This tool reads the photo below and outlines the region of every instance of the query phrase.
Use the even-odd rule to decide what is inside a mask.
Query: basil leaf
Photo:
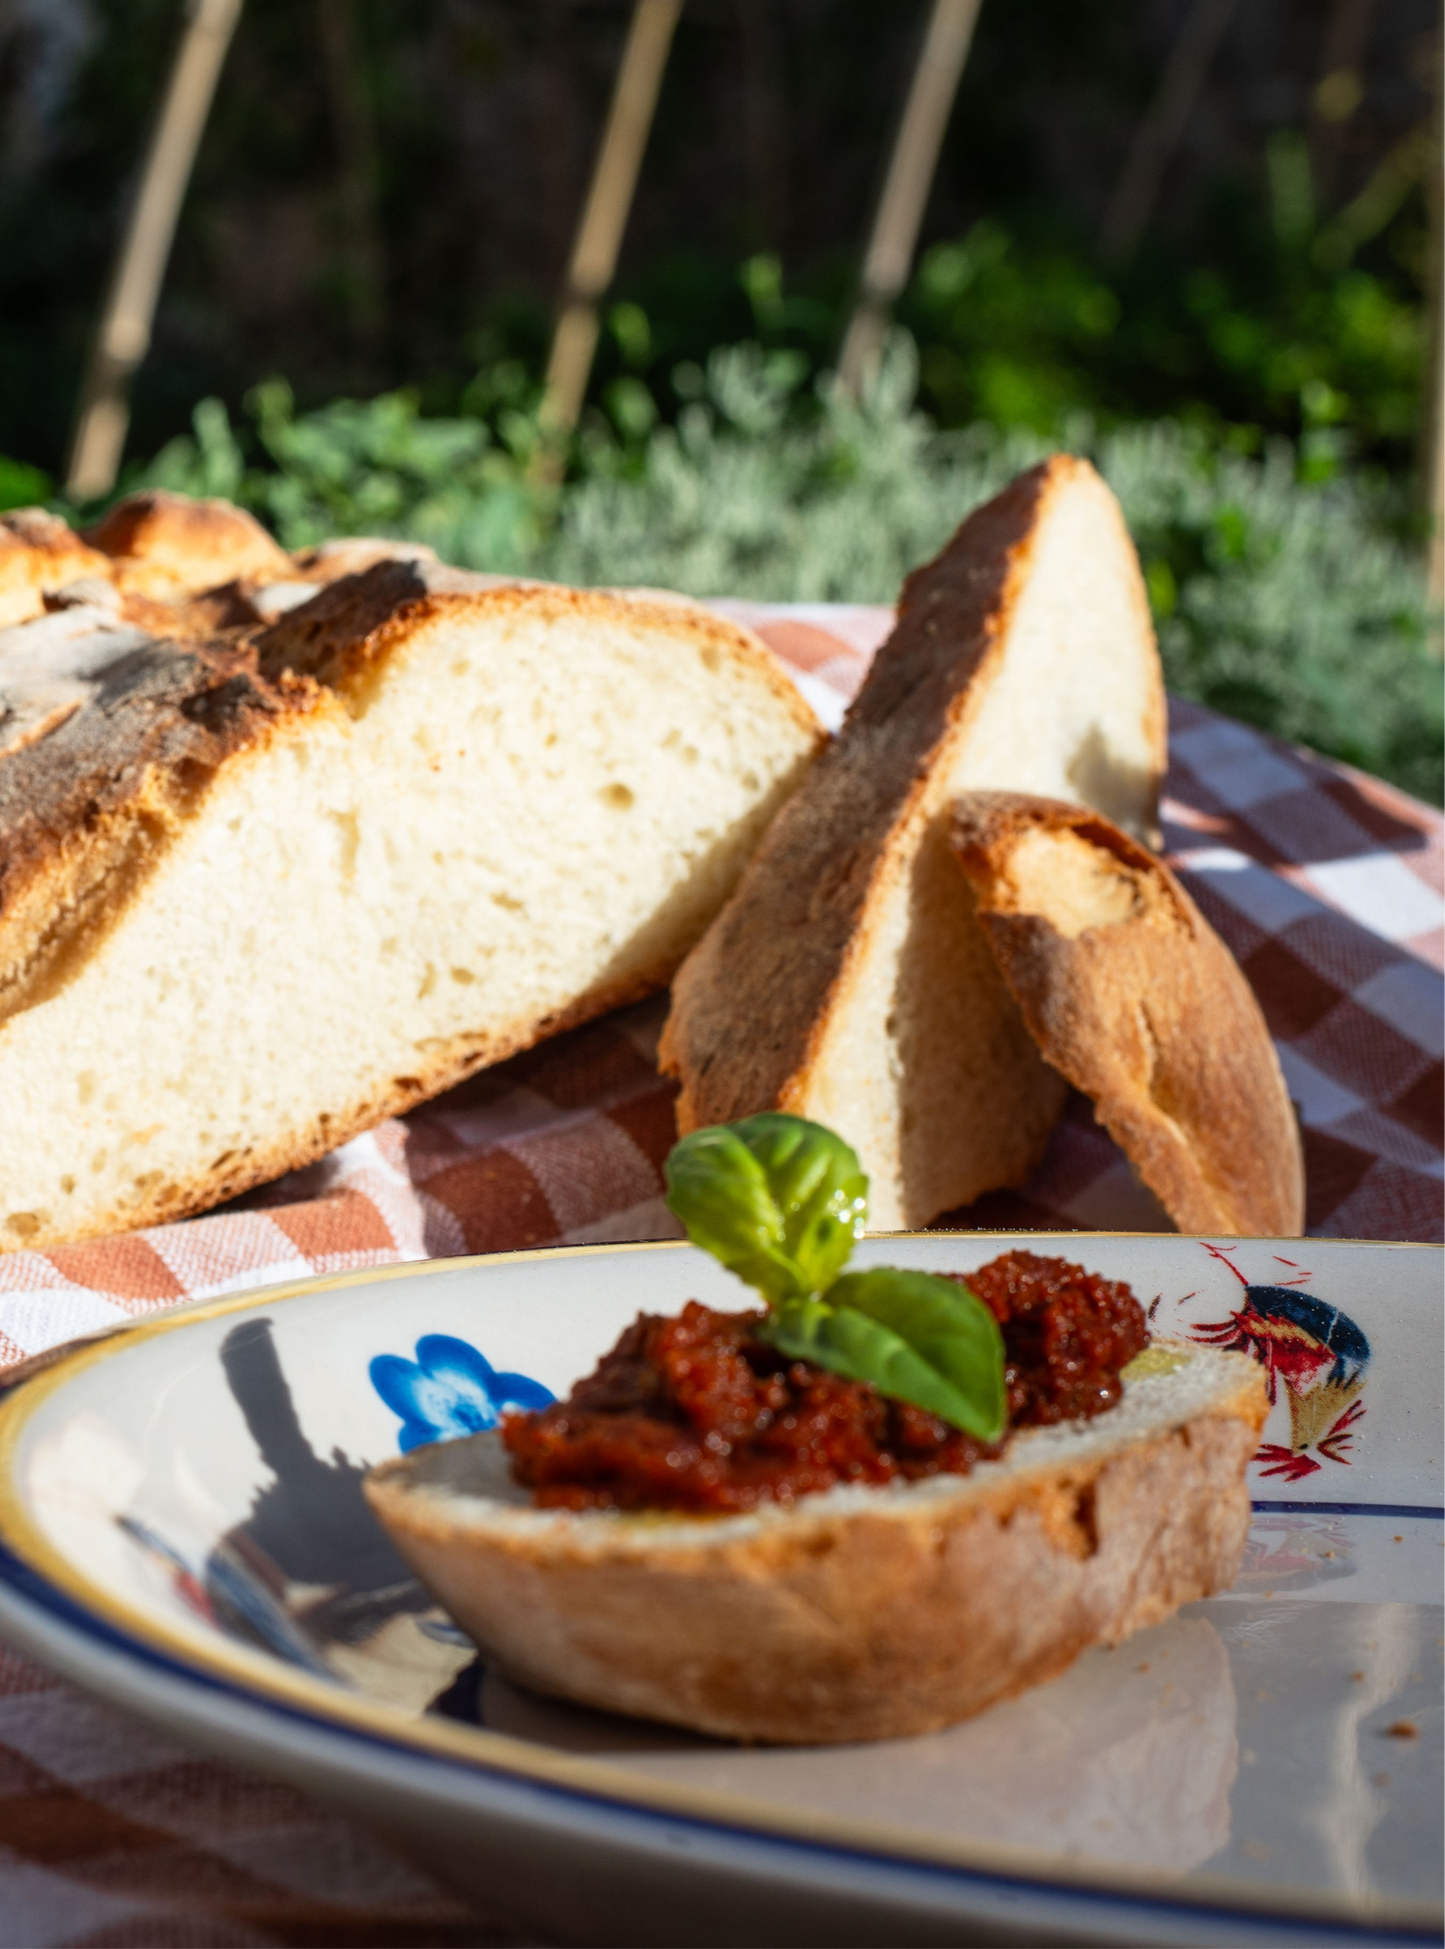
[[[667,1203],[694,1241],[773,1302],[810,1295],[828,1287],[845,1264],[866,1217],[867,1180],[855,1152],[830,1130],[794,1116],[769,1112],[733,1124],[706,1127],[679,1141],[666,1160]]]
[[[806,1358],[849,1378],[871,1382],[881,1392],[925,1409],[983,1441],[999,1440],[1006,1425],[1003,1341],[993,1314],[967,1288],[934,1276],[891,1267],[841,1276],[814,1311],[786,1307],[762,1329],[774,1345],[796,1358]]]

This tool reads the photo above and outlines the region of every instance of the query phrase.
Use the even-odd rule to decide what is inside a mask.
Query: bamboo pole
[[[1139,128],[1105,216],[1100,235],[1100,248],[1106,257],[1120,262],[1132,254],[1149,222],[1169,160],[1187,124],[1236,7],[1238,0],[1195,0],[1169,53],[1154,97]]]
[[[149,347],[155,311],[181,205],[224,59],[243,0],[191,0],[167,89],[154,129],[82,387],[66,483],[67,493],[81,501],[108,493],[115,483],[129,420],[129,383]]]
[[[1445,611],[1445,0],[1441,1],[1435,36],[1435,105],[1429,157],[1429,322],[1429,395],[1425,412],[1424,463],[1425,515],[1429,516],[1429,542],[1425,559],[1425,594],[1436,617]],[[1445,655],[1445,633],[1436,629],[1431,638],[1436,655]]]
[[[981,0],[935,0],[897,134],[864,263],[858,303],[851,318],[840,355],[839,373],[843,386],[856,397],[876,368],[886,333],[889,309],[906,283],[944,135],[974,31]]]
[[[544,431],[554,436],[570,432],[580,415],[599,332],[598,304],[612,281],[682,0],[636,0],[628,35],[571,260],[547,370],[541,420]]]

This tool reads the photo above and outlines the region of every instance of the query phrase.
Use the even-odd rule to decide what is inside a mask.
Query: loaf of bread
[[[1108,820],[1075,806],[1014,793],[965,794],[952,808],[952,841],[995,958],[1041,1052],[1054,1068],[1094,1101],[1096,1113],[1182,1232],[1298,1236],[1304,1226],[1304,1170],[1297,1122],[1263,1014],[1238,965],[1170,870]]]
[[[1063,1100],[1064,1082],[1038,1051],[975,916],[949,845],[949,804],[962,789],[1000,786],[1090,804],[1142,838],[1153,833],[1165,756],[1165,709],[1161,673],[1138,561],[1114,499],[1088,463],[1059,456],[1025,474],[966,520],[941,555],[905,583],[896,631],[878,655],[840,733],[771,827],[734,895],[678,975],[662,1047],[664,1065],[680,1079],[679,1124],[683,1131],[776,1108],[831,1126],[857,1150],[870,1181],[870,1222],[880,1230],[917,1226],[996,1187],[1021,1182],[1039,1160]]]
[[[1127,1370],[1124,1401],[1099,1417],[1017,1432],[998,1461],[980,1463],[971,1474],[882,1487],[848,1485],[730,1517],[535,1509],[513,1482],[495,1432],[420,1448],[371,1472],[365,1494],[403,1556],[466,1631],[508,1675],[541,1692],[745,1741],[819,1743],[904,1737],[941,1728],[1062,1671],[1089,1645],[1114,1642],[1233,1582],[1251,1520],[1245,1473],[1267,1411],[1262,1370],[1248,1355],[1158,1343]]]
[[[466,576],[376,543],[294,561],[238,510],[150,495],[114,511],[84,546],[12,517],[8,532],[33,566],[11,582],[42,615],[0,634],[0,1205],[0,1246],[42,1246],[178,1217],[317,1157],[353,1133],[545,1035],[663,986],[726,896],[771,815],[804,773],[823,734],[792,684],[755,636],[694,606]]]

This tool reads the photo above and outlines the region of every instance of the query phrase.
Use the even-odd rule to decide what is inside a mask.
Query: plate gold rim
[[[298,1710],[319,1721],[443,1759],[477,1764],[511,1781],[549,1787],[636,1813],[688,1818],[767,1839],[859,1852],[900,1865],[950,1870],[1033,1883],[1049,1891],[1160,1902],[1174,1908],[1213,1908],[1236,1914],[1357,1922],[1406,1928],[1435,1925],[1440,1908],[1425,1901],[1341,1894],[1321,1901],[1318,1889],[1268,1886],[1192,1871],[1181,1876],[1126,1866],[1075,1862],[1011,1843],[968,1844],[875,1822],[799,1811],[771,1801],[639,1776],[614,1763],[557,1754],[509,1734],[457,1725],[341,1690],[263,1653],[196,1630],[195,1635],[106,1591],[52,1544],[31,1516],[18,1486],[17,1465],[26,1429],[44,1404],[83,1372],[153,1339],[217,1318],[358,1286],[546,1260],[691,1249],[685,1239],[550,1246],[408,1262],[292,1280],[209,1301],[187,1301],[75,1343],[50,1365],[0,1391],[0,1540],[26,1565],[86,1613],[181,1666],[181,1676],[221,1677],[245,1705],[278,1705]],[[958,1230],[869,1234],[879,1238],[975,1241],[1025,1237],[1031,1242],[1109,1238],[1188,1243],[1183,1235],[1140,1232],[1034,1233]],[[1311,1241],[1330,1250],[1343,1245],[1445,1251],[1421,1242],[1326,1240]]]

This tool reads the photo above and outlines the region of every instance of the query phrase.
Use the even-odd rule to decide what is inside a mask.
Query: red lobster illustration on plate
[[[1244,1304],[1225,1320],[1195,1325],[1192,1337],[1207,1344],[1248,1352],[1266,1369],[1268,1397],[1272,1405],[1282,1384],[1290,1407],[1291,1435],[1289,1446],[1267,1443],[1255,1455],[1263,1474],[1295,1481],[1320,1470],[1318,1455],[1348,1467],[1353,1435],[1366,1410],[1360,1398],[1370,1354],[1369,1341],[1356,1324],[1338,1309],[1292,1285],[1251,1285],[1224,1250],[1205,1246],[1245,1287]]]

